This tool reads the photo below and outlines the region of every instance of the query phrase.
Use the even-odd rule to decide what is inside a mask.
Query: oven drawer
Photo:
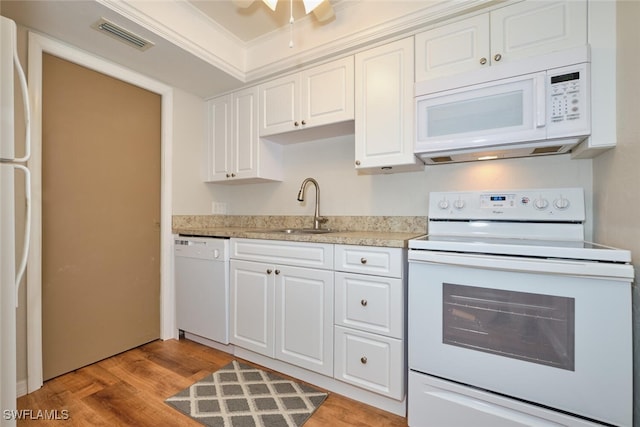
[[[346,245],[335,245],[335,270],[340,271],[401,278],[403,269],[403,249],[399,248],[373,247]]]
[[[534,426],[593,427],[600,425],[589,421],[483,391],[415,372],[409,371],[408,425],[412,427],[449,426],[498,427]]]
[[[367,275],[335,272],[335,324],[343,326],[380,334],[399,339],[403,339],[404,307],[404,291],[402,279]]]
[[[334,378],[380,394],[399,400],[404,399],[404,394],[406,373],[404,361],[404,346],[402,340],[380,336],[337,326],[335,326],[335,345]]]

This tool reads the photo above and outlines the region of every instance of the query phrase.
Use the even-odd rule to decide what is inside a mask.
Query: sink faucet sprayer
[[[320,229],[320,224],[325,222],[328,220],[325,218],[321,218],[319,215],[319,210],[320,202],[319,204],[320,191],[319,184],[315,179],[311,178],[306,178],[302,183],[297,198],[297,200],[301,202],[304,201],[306,185],[310,182],[314,184],[316,191],[315,209],[313,223],[313,229]]]

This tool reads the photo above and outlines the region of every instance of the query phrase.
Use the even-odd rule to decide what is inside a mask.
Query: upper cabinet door
[[[234,126],[232,150],[234,159],[236,178],[248,178],[257,176],[258,146],[259,141],[257,125],[258,123],[258,91],[257,87],[252,87],[240,91],[233,94],[234,122]]]
[[[226,175],[232,172],[232,155],[230,141],[231,141],[232,119],[231,95],[226,95],[206,102],[207,114],[207,127],[206,156],[206,174],[205,181],[217,181],[226,179]]]
[[[355,60],[356,92],[355,146],[356,168],[360,170],[367,169],[368,173],[391,171],[401,171],[404,166],[421,169],[425,168],[415,157],[413,153],[414,137],[414,54],[413,38],[407,38],[356,54]]]
[[[259,135],[263,137],[353,120],[354,116],[354,83],[353,56],[322,65],[260,85],[260,106]]]
[[[302,87],[301,98],[301,110],[300,123],[301,127],[313,127],[350,120],[354,120],[354,67],[353,56],[306,70],[301,73],[301,83]]]
[[[300,84],[300,78],[299,74],[294,74],[264,83],[259,86],[260,105],[259,130],[259,136],[265,136],[291,131],[300,126],[300,104],[299,100]]]
[[[587,0],[566,0],[564,1],[524,1],[432,29],[415,35],[416,57],[415,70],[417,82],[470,71],[581,46],[587,44]]]
[[[526,1],[495,10],[491,14],[491,49],[493,62],[510,62],[524,58],[585,45],[587,41],[587,0],[567,0],[565,1]]]
[[[415,40],[416,81],[420,81],[478,69],[490,66],[489,19],[488,14],[483,14],[417,34]]]

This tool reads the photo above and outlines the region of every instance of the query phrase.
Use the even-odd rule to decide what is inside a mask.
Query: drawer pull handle
[[[360,262],[362,263],[360,264],[365,264],[367,263],[367,259],[363,257],[364,258],[361,258]]]
[[[272,272],[272,270],[271,269],[267,269],[266,272],[267,274],[271,274]]]
[[[366,364],[367,362],[367,358],[364,356],[362,356],[360,360],[362,364]]]
[[[279,275],[280,274],[280,270],[278,269],[276,269],[275,272],[276,275]]]
[[[361,302],[360,302],[363,307],[366,307],[368,303],[369,302],[365,299],[362,299]]]

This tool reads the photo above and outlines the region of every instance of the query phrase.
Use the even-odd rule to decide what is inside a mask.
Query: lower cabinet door
[[[334,378],[398,400],[404,399],[406,371],[403,342],[401,340],[341,327],[335,325],[335,357]]]
[[[230,260],[230,342],[238,346],[274,358],[274,281],[272,272],[273,267],[269,265],[260,263],[236,260]]]
[[[284,266],[280,267],[276,266],[275,272],[276,282],[276,358],[294,365],[329,376],[333,375],[333,309],[334,287],[332,271]]]

